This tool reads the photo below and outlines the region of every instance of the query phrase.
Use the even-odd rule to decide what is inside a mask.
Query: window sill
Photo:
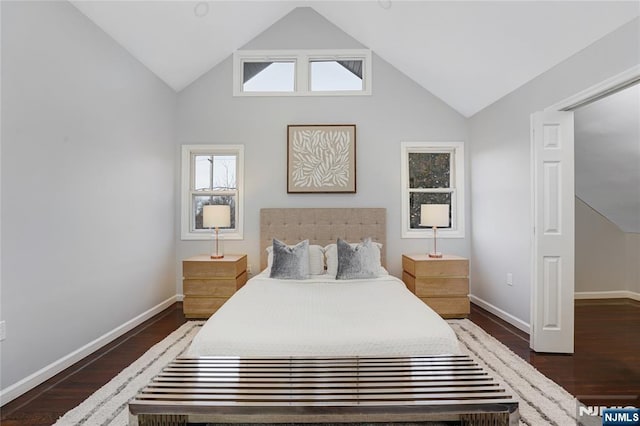
[[[193,241],[198,241],[213,240],[213,233],[205,232],[207,233],[191,233],[181,234],[181,240],[186,241],[192,240]],[[220,234],[220,239],[229,241],[232,240],[244,240],[243,235],[237,232],[235,233],[230,233]]]
[[[414,239],[412,238],[420,239],[433,238],[433,232],[430,230],[426,231],[403,231],[401,238],[404,239]],[[437,231],[437,239],[456,239],[465,238],[465,234],[463,230],[456,231]]]
[[[305,96],[309,97],[318,96],[371,96],[371,90],[353,91],[314,91],[282,92],[256,92],[235,90],[233,94],[234,97],[273,97],[277,96],[288,97],[303,97]]]

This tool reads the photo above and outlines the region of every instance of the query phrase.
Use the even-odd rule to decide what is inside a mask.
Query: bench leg
[[[136,426],[186,426],[188,422],[188,417],[183,415],[166,415],[158,414],[160,415],[150,414],[139,414],[137,417],[137,422]],[[132,424],[130,421],[130,426]]]
[[[462,426],[510,426],[509,417],[509,413],[505,412],[503,413],[481,413],[463,414],[460,418]]]

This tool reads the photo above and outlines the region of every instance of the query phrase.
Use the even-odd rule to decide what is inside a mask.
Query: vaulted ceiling
[[[640,15],[640,1],[470,1],[410,1],[388,0],[362,1],[268,1],[71,1],[76,7],[176,91],[180,91],[297,7],[310,7],[466,117],[470,116],[594,42]],[[576,194],[626,232],[640,232],[640,88],[636,87],[595,103],[576,111]]]
[[[176,91],[182,89],[248,42],[296,7],[309,6],[465,116],[470,116],[619,27],[640,15],[640,1],[527,1],[498,2],[478,1],[466,2],[377,0],[367,1],[71,1],[75,6]]]

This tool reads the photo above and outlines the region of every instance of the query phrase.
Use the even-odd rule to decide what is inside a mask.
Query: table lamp
[[[437,238],[437,227],[442,227],[449,226],[449,204],[422,204],[421,207],[420,222],[420,226],[430,226],[433,230],[433,252],[427,255],[431,258],[442,258],[442,253],[437,252],[436,240]]]
[[[220,249],[219,244],[219,227],[230,227],[230,205],[205,205],[203,208],[203,227],[211,229],[215,229],[214,235],[213,235],[215,243],[215,251],[209,256],[213,259],[220,259],[224,257],[224,255]]]

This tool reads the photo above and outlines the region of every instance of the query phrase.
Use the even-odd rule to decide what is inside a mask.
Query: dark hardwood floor
[[[588,404],[599,405],[613,405],[610,396],[631,396],[637,399],[626,401],[628,405],[639,406],[640,384],[640,303],[625,299],[610,301],[576,301],[576,336],[575,355],[540,354],[529,350],[529,336],[481,308],[473,305],[469,318],[543,373]],[[66,412],[76,406],[92,393],[106,383],[151,347],[185,322],[181,304],[177,303],[148,321],[22,396],[0,408],[0,423],[4,426],[25,426],[50,425]]]
[[[573,355],[538,353],[529,349],[529,335],[519,330],[484,310],[473,305],[469,318],[507,346],[513,351],[585,404],[611,406],[621,404],[640,407],[640,302],[629,299],[609,299],[607,300],[575,300],[575,351]]]
[[[30,391],[0,408],[0,425],[5,426],[42,426],[54,424],[57,419],[76,406],[118,374],[122,370],[141,356],[151,347],[186,322],[182,309],[182,303],[176,303],[132,330]]]

